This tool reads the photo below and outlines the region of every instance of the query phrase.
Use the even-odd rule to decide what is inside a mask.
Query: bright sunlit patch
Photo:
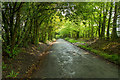
[[[55,44],[59,43],[61,42],[55,42]]]
[[[46,54],[44,52],[41,54]]]
[[[39,52],[41,51],[36,51]]]
[[[32,55],[36,55],[34,53],[30,53]]]
[[[87,52],[83,53],[86,54],[90,54]]]
[[[74,57],[76,54],[77,53],[73,53]]]
[[[43,56],[43,54],[40,54],[40,56]]]

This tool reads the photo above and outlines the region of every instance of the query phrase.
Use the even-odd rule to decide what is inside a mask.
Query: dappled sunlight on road
[[[62,42],[54,42],[54,44],[57,44]]]

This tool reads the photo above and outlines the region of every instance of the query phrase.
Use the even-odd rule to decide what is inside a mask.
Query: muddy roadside
[[[48,51],[51,47],[54,42],[50,42],[47,44],[46,44],[39,42],[40,43],[36,46],[32,44],[30,44],[30,46],[26,48],[21,48],[21,52],[16,56],[14,57],[16,58],[11,58],[11,59],[7,57],[5,57],[3,56],[2,58],[4,62],[3,66],[4,68],[2,71],[2,78],[28,78],[32,72],[36,70],[39,65],[40,67],[40,63],[41,65],[43,58],[44,60],[45,55],[49,54],[48,53]]]

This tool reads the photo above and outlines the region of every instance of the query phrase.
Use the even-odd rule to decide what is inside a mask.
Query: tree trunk
[[[99,15],[99,25],[98,29],[99,39],[101,35],[100,28],[101,30],[101,17],[102,9]]]
[[[112,14],[112,10],[113,4],[111,1],[111,5],[109,15],[108,25],[107,30],[107,39],[109,39],[109,31],[111,18]]]
[[[79,31],[77,31],[77,38],[79,38]]]
[[[117,38],[118,38],[117,32],[116,29],[117,24],[116,26],[117,18],[117,2],[115,2],[115,11],[113,20],[113,24],[112,35],[111,36],[113,40]]]
[[[94,29],[93,25],[91,25],[92,30],[91,31],[91,38],[94,38],[94,31],[93,33]]]
[[[8,21],[5,16],[5,14],[2,10],[2,17],[4,25],[5,33],[5,40],[4,40],[6,44],[4,45],[9,45],[10,44],[9,35],[9,30],[8,25],[9,27]]]
[[[108,10],[107,7],[105,12],[103,8],[103,19],[102,28],[101,35],[101,39],[104,39],[105,37],[105,31],[106,19],[107,14]],[[108,5],[107,3],[106,6]]]

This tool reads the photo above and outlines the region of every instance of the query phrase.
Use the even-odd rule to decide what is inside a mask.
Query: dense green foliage
[[[76,2],[75,11],[70,13],[72,14],[68,17],[67,15],[66,18],[68,18],[66,22],[63,26],[63,27],[60,31],[60,33],[63,38],[66,37],[74,38],[76,39],[81,37],[81,38],[85,37],[86,38],[93,38],[97,37],[101,39],[114,39],[118,38],[117,32],[116,29],[118,26],[119,14],[118,12],[120,12],[119,10],[119,6],[117,2],[115,3],[111,2],[103,3],[105,2],[101,2],[97,3],[77,3]]]
[[[57,19],[56,12],[58,10],[54,8],[57,8],[56,3],[39,3],[31,2],[27,3],[21,2],[4,2],[2,5],[2,18],[3,22],[2,26],[3,30],[2,36],[3,40],[3,51],[6,56],[7,54],[11,57],[13,57],[17,52],[17,47],[24,47],[31,43],[37,45],[39,41],[44,42],[46,42],[46,40],[52,40],[55,34],[55,29],[56,29],[55,25],[59,24],[54,22],[53,21]]]
[[[36,45],[40,42],[42,42],[46,43],[47,40],[53,40],[53,38],[67,38],[65,37],[73,38],[77,39],[78,38],[83,37],[93,38],[98,37],[101,39],[105,39],[107,36],[107,39],[114,39],[118,38],[116,29],[118,25],[117,23],[117,19],[119,15],[119,7],[118,2],[112,3],[114,2],[102,2],[96,3],[90,2],[86,3],[82,2],[78,3],[72,3],[52,2],[43,2],[39,3],[31,2],[4,2],[2,5],[2,25],[3,33],[2,31],[3,46],[3,50],[4,54],[10,56],[8,57],[12,57],[18,53],[17,48],[20,47],[24,47],[31,43]],[[74,42],[74,40],[69,40],[72,42]]]

